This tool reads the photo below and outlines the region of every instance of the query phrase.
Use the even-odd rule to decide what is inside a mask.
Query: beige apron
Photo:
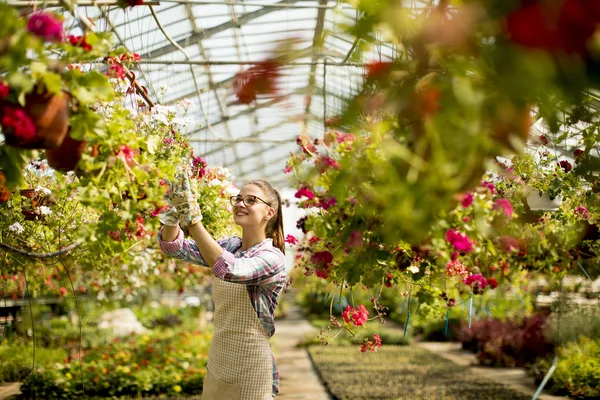
[[[272,355],[269,339],[259,321],[250,301],[246,285],[227,282],[214,277],[212,291],[215,308],[214,315],[214,334],[209,352],[206,376],[204,382],[202,400],[272,400],[272,376],[273,372]]]

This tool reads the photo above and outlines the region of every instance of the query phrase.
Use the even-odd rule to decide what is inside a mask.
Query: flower
[[[318,251],[320,252],[315,252],[311,257],[310,259],[312,263],[319,265],[325,265],[330,263],[333,259],[331,252],[327,251]]]
[[[495,186],[493,183],[486,181],[482,181],[480,184],[480,186],[486,188],[490,190],[491,194],[494,194],[495,192]]]
[[[62,27],[63,22],[53,13],[46,11],[41,11],[32,14],[28,21],[27,27],[28,31],[42,38],[46,41],[62,41],[64,38],[63,25]]]
[[[465,208],[469,207],[473,202],[474,194],[472,193],[468,193],[466,194],[465,194],[462,200],[462,206]]]
[[[334,197],[330,197],[332,198],[322,198],[317,204],[317,206],[325,210],[329,209],[331,207],[336,205],[337,203],[337,199]]]
[[[489,285],[488,281],[480,274],[473,274],[463,280],[464,283],[472,288],[474,294],[479,294],[483,293],[483,289]]]
[[[558,162],[559,166],[567,173],[571,171],[572,169],[572,165],[566,160],[562,160]]]
[[[376,334],[371,335],[373,340],[372,340],[365,338],[360,348],[360,351],[364,353],[364,352],[371,351],[376,352],[378,348],[380,348],[382,344],[382,342],[380,336]]]
[[[544,145],[548,145],[549,141],[546,135],[539,135],[539,139]]]
[[[10,87],[3,82],[0,81],[0,99],[6,98],[9,95],[10,91]]]
[[[320,173],[324,173],[326,171],[330,168],[339,169],[337,170],[341,169],[339,162],[329,156],[323,155],[316,159],[315,161],[315,165],[317,165]]]
[[[378,80],[383,78],[391,73],[392,67],[392,62],[371,62],[366,65],[366,80]]]
[[[487,281],[491,289],[494,289],[498,287],[498,283],[496,279],[494,278],[487,278]]]
[[[507,217],[511,218],[514,212],[513,206],[512,205],[508,199],[502,198],[498,198],[495,202],[493,206],[494,209],[498,210],[502,210]]]
[[[408,266],[408,270],[414,274],[418,273],[419,272],[419,268],[418,266],[413,264],[409,268]]]
[[[469,252],[473,252],[473,246],[470,240],[467,235],[464,235],[452,229],[447,231],[445,236],[447,241],[455,248],[459,251]]]
[[[462,279],[466,279],[469,275],[469,271],[468,273],[466,266],[463,263],[458,260],[454,260],[447,263],[445,270],[446,275],[451,276],[449,277],[459,276],[464,278]]]
[[[3,110],[3,114],[1,122],[2,126],[13,131],[16,137],[24,141],[31,141],[36,138],[37,128],[31,117],[27,114],[23,108],[21,108],[6,106]]]
[[[294,236],[290,234],[288,234],[285,239],[285,242],[290,244],[292,245],[296,245],[298,243],[298,239]]]
[[[506,235],[498,237],[498,241],[503,248],[508,252],[516,252],[520,250],[519,242],[516,238]]]
[[[306,197],[310,200],[313,200],[315,196],[313,192],[309,189],[305,187],[300,189],[295,193],[295,197],[298,198]]]
[[[126,71],[122,65],[118,64],[113,64],[109,66],[109,69],[107,73],[110,77],[117,78],[123,80],[127,79],[126,78]]]
[[[39,208],[40,214],[44,215],[48,215],[52,214],[52,210],[48,207],[46,206],[40,206]]]
[[[287,174],[293,171],[292,166],[288,165],[286,165],[283,171],[286,175]]]
[[[87,51],[91,51],[93,48],[91,45],[86,42],[86,36],[78,36],[70,35],[69,34],[68,39],[72,46],[75,46],[80,47]]]
[[[589,217],[589,213],[586,207],[580,206],[578,206],[574,211],[575,215],[587,220]]]
[[[350,235],[348,242],[348,246],[355,247],[362,247],[364,242],[364,240],[362,234],[359,230],[354,230]]]
[[[364,305],[359,305],[356,309],[348,305],[343,313],[342,312],[342,317],[346,323],[352,323],[356,326],[362,326],[367,322],[369,312],[366,309]]]
[[[129,146],[125,145],[119,145],[119,150],[117,154],[119,156],[123,156],[124,159],[127,164],[130,165],[133,163],[134,159],[135,153]]]
[[[63,287],[61,287],[60,290],[60,294],[61,296],[65,296],[67,293],[67,289]]]
[[[19,222],[16,222],[9,226],[9,230],[17,234],[20,234],[24,232],[24,228],[23,227]]]
[[[584,150],[580,149],[577,149],[573,151],[573,156],[575,157],[575,161],[578,162],[580,157],[585,154]]]

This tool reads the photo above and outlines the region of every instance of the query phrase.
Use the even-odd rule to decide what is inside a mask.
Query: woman
[[[207,400],[265,400],[274,398],[278,391],[279,379],[269,340],[275,331],[273,319],[276,306],[286,282],[283,224],[280,195],[269,183],[259,180],[250,182],[243,186],[239,195],[230,198],[235,223],[242,227],[242,238],[236,236],[215,241],[201,223],[202,216],[194,194],[190,191],[188,181],[184,179],[169,189],[170,208],[160,217],[164,226],[158,237],[162,251],[168,256],[211,267],[214,277],[212,290],[214,305],[214,334],[210,348],[202,399]],[[189,226],[189,232],[193,240],[184,239],[179,223],[183,226]]]

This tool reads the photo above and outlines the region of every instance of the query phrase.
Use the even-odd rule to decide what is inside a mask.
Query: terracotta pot
[[[0,171],[0,203],[5,203],[9,200],[11,195],[11,191],[7,188],[4,185],[6,181],[6,177],[2,171]]]
[[[56,170],[63,171],[73,171],[76,167],[84,152],[87,146],[87,142],[74,139],[69,135],[67,135],[60,146],[55,149],[46,149],[45,152],[48,165]]]
[[[26,96],[25,112],[30,116],[36,125],[37,129],[36,140],[28,141],[24,141],[9,132],[5,132],[5,138],[7,144],[14,147],[35,149],[56,148],[60,146],[67,134],[69,121],[69,98],[67,94],[63,93],[60,95],[38,94],[30,94]]]

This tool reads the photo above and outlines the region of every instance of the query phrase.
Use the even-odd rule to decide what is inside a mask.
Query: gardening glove
[[[177,173],[176,176],[177,181],[173,183],[170,183],[168,196],[171,204],[175,207],[179,217],[179,222],[182,228],[186,228],[191,225],[198,223],[202,220],[202,214],[198,204],[196,194],[192,191],[189,179],[189,170],[187,169]]]

